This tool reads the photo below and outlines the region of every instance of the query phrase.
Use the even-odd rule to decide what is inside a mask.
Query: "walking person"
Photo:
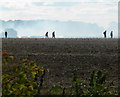
[[[113,38],[113,32],[112,30],[110,34],[111,38]]]
[[[55,30],[52,34],[52,38],[55,38]]]
[[[46,32],[45,37],[48,38],[48,32]]]
[[[106,38],[106,31],[107,33],[106,29],[103,33],[104,34],[104,38]]]
[[[7,32],[5,32],[5,38],[7,38]]]

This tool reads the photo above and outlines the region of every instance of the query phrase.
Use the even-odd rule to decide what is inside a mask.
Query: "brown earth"
[[[93,70],[104,70],[108,72],[109,74],[108,82],[109,81],[110,82],[114,81],[113,82],[117,87],[118,81],[118,39],[94,39],[90,38],[92,39],[85,38],[87,39],[82,38],[66,39],[61,38],[57,39],[34,39],[26,38],[28,39],[23,38],[15,39],[11,39],[7,38],[9,39],[2,39],[2,49],[3,51],[7,51],[10,55],[14,55],[16,58],[16,60],[19,60],[23,58],[27,58],[34,61],[39,65],[43,66],[46,70],[46,74],[44,83],[46,86],[50,86],[62,84],[68,86],[72,80],[73,76],[73,72],[76,71],[77,76],[81,78],[81,79],[85,79],[89,80],[90,74],[92,71]]]

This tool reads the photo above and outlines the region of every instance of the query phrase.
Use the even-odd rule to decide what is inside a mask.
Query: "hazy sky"
[[[91,23],[95,23],[101,26],[106,27],[112,22],[117,22],[118,20],[118,0],[80,0],[34,0],[34,2],[33,2],[30,0],[22,0],[22,2],[19,0],[12,0],[9,2],[11,0],[3,0],[1,1],[0,2],[0,20],[19,20],[17,19],[24,20],[34,20],[38,19],[43,20],[52,20],[69,21],[79,21]]]

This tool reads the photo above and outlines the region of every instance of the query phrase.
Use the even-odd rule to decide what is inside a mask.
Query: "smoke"
[[[17,38],[18,36],[17,35],[17,31],[11,28],[7,28],[6,30],[5,28],[5,32],[7,32],[8,39],[9,38]],[[5,33],[3,31],[1,34],[1,37],[5,37]]]
[[[105,29],[104,28],[97,25],[98,24],[87,23],[75,21],[61,21],[45,20],[17,20],[11,21],[12,20],[8,21],[2,21],[2,24],[0,20],[1,25],[0,23],[0,28],[4,30],[4,32],[6,28],[11,28],[15,30],[16,30],[17,34],[20,38],[21,37],[27,36],[25,37],[35,36],[44,37],[45,33],[48,32],[49,32],[49,37],[52,37],[52,32],[55,31],[56,37],[66,38],[70,37],[68,38],[74,38],[78,37],[87,38],[87,37],[91,38],[95,37],[93,38],[100,38],[104,36],[102,34]],[[111,28],[112,30],[112,25],[108,28]]]
[[[108,25],[107,29],[108,33],[107,33],[110,38],[110,33],[112,30],[114,35],[112,35],[116,38],[118,38],[118,23],[116,22],[112,22]]]

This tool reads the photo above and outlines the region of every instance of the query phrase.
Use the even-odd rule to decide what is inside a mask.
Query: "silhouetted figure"
[[[104,33],[103,31],[104,37],[105,39],[106,37],[106,31],[107,33],[106,29]]]
[[[55,38],[55,30],[52,34],[52,38]]]
[[[110,34],[111,38],[113,38],[113,32],[112,30]]]
[[[7,32],[5,32],[5,38],[7,38]]]
[[[48,37],[48,33],[47,31],[45,35],[46,37],[47,39]]]

